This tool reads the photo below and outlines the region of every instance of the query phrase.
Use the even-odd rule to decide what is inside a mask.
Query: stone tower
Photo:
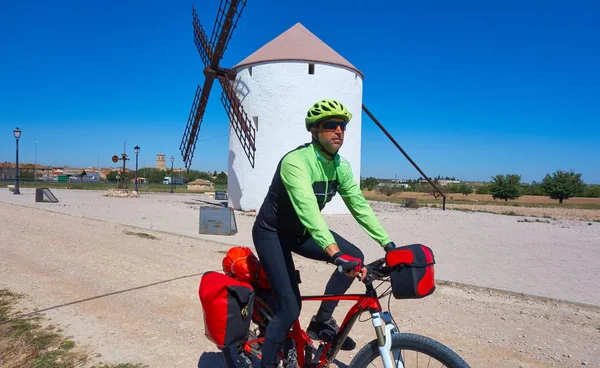
[[[165,154],[160,153],[158,154],[157,155],[156,164],[156,168],[161,170],[165,170],[166,169]]]

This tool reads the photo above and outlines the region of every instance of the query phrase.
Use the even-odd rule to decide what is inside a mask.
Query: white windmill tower
[[[311,140],[310,133],[305,130],[304,118],[308,109],[317,101],[323,99],[334,99],[343,103],[354,116],[346,130],[345,142],[339,153],[350,162],[356,180],[360,181],[361,121],[363,74],[354,66],[313,34],[301,24],[298,23],[256,51],[234,67],[237,73],[234,86],[240,102],[256,130],[255,143],[256,147],[254,167],[246,160],[243,147],[232,130],[229,141],[228,187],[229,203],[233,208],[244,210],[258,210],[264,199],[279,161],[284,154]],[[349,213],[340,197],[336,196],[324,209],[323,213]]]

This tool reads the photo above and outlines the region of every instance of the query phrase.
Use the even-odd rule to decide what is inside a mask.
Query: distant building
[[[198,179],[196,180],[188,183],[187,186],[188,191],[200,191],[213,190],[214,188],[214,184],[207,180],[202,179]]]
[[[166,168],[165,154],[160,153],[158,154],[157,155],[156,164],[156,168],[161,170],[165,170]]]
[[[460,183],[460,181],[458,180],[439,180],[438,182],[440,186],[445,186],[452,183]]]

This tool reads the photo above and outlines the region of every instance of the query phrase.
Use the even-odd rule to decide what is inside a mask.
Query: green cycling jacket
[[[268,192],[257,216],[255,225],[259,230],[283,232],[302,238],[310,234],[321,247],[325,248],[335,241],[322,215],[321,211],[338,191],[353,216],[370,237],[383,246],[390,242],[389,237],[379,222],[354,179],[349,163],[339,155],[330,160],[320,153],[312,143],[299,147],[285,155],[279,163]]]

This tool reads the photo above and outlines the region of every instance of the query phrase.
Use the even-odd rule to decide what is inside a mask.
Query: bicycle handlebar
[[[337,272],[344,273],[353,270],[358,264],[358,262],[347,262],[343,264],[338,266],[337,270],[339,271]]]
[[[381,258],[363,266],[367,269],[367,277],[362,281],[364,282],[369,280],[381,280],[391,275],[392,272],[400,268],[406,267],[402,264],[391,266],[387,266],[385,262],[385,258]],[[357,266],[357,262],[349,262],[343,265],[339,265],[337,269],[339,273],[345,273],[353,269]],[[361,278],[358,275],[357,278]]]

